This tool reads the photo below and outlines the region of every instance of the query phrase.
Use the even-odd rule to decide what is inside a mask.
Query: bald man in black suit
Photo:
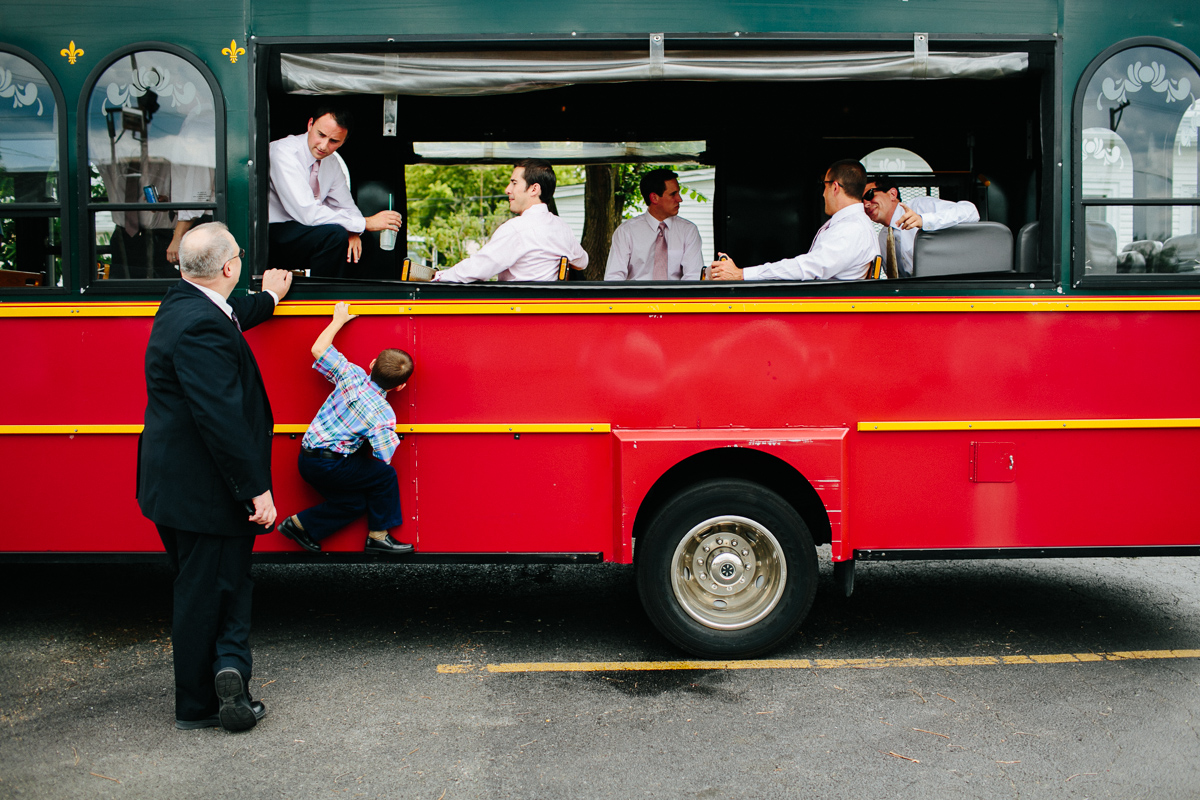
[[[240,277],[243,251],[223,223],[211,223],[194,228],[184,236],[179,253],[181,281],[169,290],[157,312],[147,348],[145,366],[148,399],[144,431],[139,441],[138,500],[143,514],[155,523],[176,576],[172,633],[176,691],[176,727],[183,730],[220,726],[230,731],[248,730],[266,713],[262,702],[252,700],[247,689],[252,667],[249,639],[251,598],[250,559],[256,535],[271,530],[276,514],[271,492],[270,464],[273,418],[262,378],[242,331],[268,319],[291,285],[291,272],[270,269],[263,277],[263,293],[230,299]]]

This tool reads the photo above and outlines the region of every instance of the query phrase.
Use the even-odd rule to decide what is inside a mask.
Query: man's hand
[[[366,218],[366,231],[370,231],[375,232],[387,229],[399,231],[402,225],[403,219],[402,215],[398,212],[389,210],[385,210]]]
[[[361,257],[362,251],[362,243],[360,235],[352,233],[349,237],[349,243],[347,253],[347,262],[357,263]]]
[[[254,509],[254,513],[248,518],[250,522],[269,528],[274,526],[277,514],[270,491],[269,490],[261,495],[254,497],[252,501]]]
[[[281,269],[268,269],[263,273],[262,280],[262,289],[272,291],[282,300],[289,290],[292,282],[293,276],[289,270]]]
[[[914,212],[901,202],[899,205],[903,209],[904,213],[897,224],[900,228],[905,230],[923,227],[923,219],[921,215]]]
[[[172,264],[178,264],[179,260],[179,248],[182,236],[177,232],[168,246],[166,253],[166,260]]]
[[[719,260],[711,262],[709,269],[709,279],[716,281],[739,281],[744,279],[743,270],[737,267],[733,260],[723,253],[718,253]]]

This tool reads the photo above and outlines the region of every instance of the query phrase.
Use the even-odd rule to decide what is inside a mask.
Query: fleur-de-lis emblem
[[[235,40],[231,40],[229,47],[222,49],[221,54],[229,56],[231,63],[237,63],[238,57],[246,52],[245,49],[238,46]]]
[[[83,55],[85,51],[81,48],[77,48],[75,43],[72,39],[69,44],[69,48],[65,48],[60,51],[60,55],[68,58],[68,63],[72,65],[76,63],[78,57]]]

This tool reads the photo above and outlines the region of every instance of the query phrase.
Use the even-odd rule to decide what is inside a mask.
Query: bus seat
[[[5,269],[0,269],[0,287],[21,287],[30,286],[35,287],[42,286],[45,273],[33,272]]]
[[[919,231],[914,243],[913,276],[918,277],[971,273],[1013,272],[1013,236],[1007,226],[996,222],[963,223],[937,232]]]
[[[1085,231],[1085,271],[1089,274],[1116,274],[1118,258],[1117,253],[1117,239],[1115,229],[1105,221],[1087,220]]]
[[[401,281],[418,282],[430,282],[437,271],[432,268],[419,264],[412,264],[411,260],[406,258],[403,262],[400,278]]]
[[[880,278],[883,271],[882,269],[883,261],[882,256],[877,255],[867,266],[866,273],[864,279],[872,280]]]
[[[582,280],[583,276],[584,270],[569,263],[568,257],[562,255],[559,260],[557,277],[557,281]]]
[[[1162,249],[1158,255],[1159,261],[1163,268],[1156,271],[1180,273],[1200,271],[1200,234],[1192,233],[1173,237],[1164,242]]]
[[[1021,226],[1017,235],[1015,247],[1015,271],[1019,273],[1032,273],[1038,270],[1039,262],[1040,224],[1037,220]]]

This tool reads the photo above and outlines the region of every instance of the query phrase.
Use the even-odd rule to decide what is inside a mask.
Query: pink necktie
[[[320,161],[315,161],[312,166],[310,171],[309,182],[314,198],[319,196],[319,190],[320,192],[318,176]]]
[[[828,229],[833,219],[830,219],[819,228],[813,239],[809,249],[811,251],[817,240],[824,231]]]
[[[654,263],[652,277],[655,280],[667,280],[668,249],[665,237],[667,227],[665,222],[660,222],[654,248]]]

